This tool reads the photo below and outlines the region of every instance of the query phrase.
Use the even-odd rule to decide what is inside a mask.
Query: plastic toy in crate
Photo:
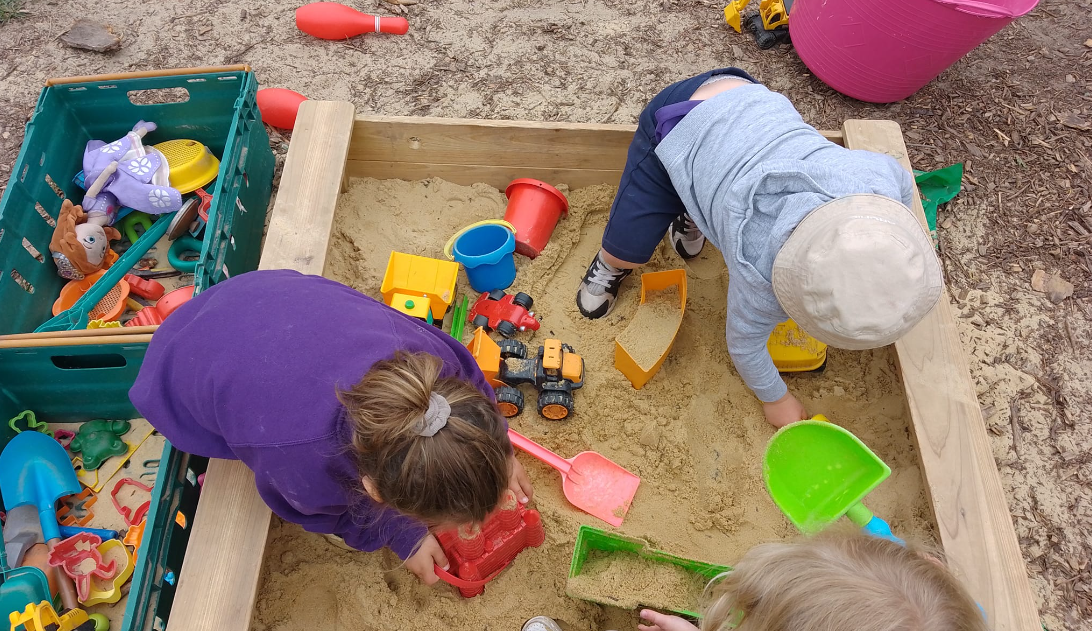
[[[545,539],[545,531],[538,511],[530,509],[519,503],[512,491],[507,491],[498,509],[480,525],[466,526],[438,533],[436,537],[449,561],[455,576],[460,581],[449,581],[456,585],[463,597],[471,598],[484,592],[484,585],[498,574],[524,549],[541,545]]]
[[[27,410],[34,410],[37,421],[52,423],[80,423],[95,419],[134,419],[140,417],[127,397],[143,359],[148,344],[104,344],[19,348],[0,348],[0,418],[13,418]],[[113,631],[148,631],[165,628],[171,612],[178,576],[181,569],[200,492],[199,479],[205,472],[208,460],[178,451],[167,442],[161,452],[145,515],[138,529],[144,531],[132,556],[132,571],[122,623],[113,627]],[[80,517],[88,516],[97,496],[86,490],[78,496],[67,500],[62,517],[76,525],[87,525]],[[97,576],[91,578],[91,601],[107,603],[125,589],[115,587],[114,581],[125,582],[125,568],[121,574],[100,582]],[[117,544],[105,544],[99,550],[105,558],[117,558],[119,567],[124,558]],[[145,501],[142,497],[139,508],[144,513]]]
[[[108,140],[124,137],[138,120],[155,121],[157,128],[146,135],[149,145],[182,138],[220,158],[216,177],[207,190],[212,199],[195,275],[197,293],[232,275],[256,269],[260,254],[261,238],[271,193],[274,159],[256,104],[257,80],[247,65],[218,68],[169,70],[118,75],[49,80],[40,95],[0,207],[0,305],[0,335],[29,332],[50,319],[52,305],[65,283],[48,251],[63,199],[82,200],[84,192],[72,179],[81,170],[85,146],[89,140]],[[76,329],[78,323],[68,322],[62,326]]]

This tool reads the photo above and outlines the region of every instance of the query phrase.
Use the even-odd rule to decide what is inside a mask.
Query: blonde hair
[[[796,543],[775,543],[760,545],[748,551],[729,574],[707,587],[705,598],[707,603],[700,631],[939,631],[986,631],[983,614],[965,589],[940,562],[915,548],[863,534],[836,530]]]
[[[480,522],[497,506],[508,482],[511,447],[503,418],[492,400],[471,384],[456,377],[441,378],[442,360],[430,354],[398,351],[392,359],[376,362],[355,387],[339,392],[339,399],[346,409],[352,428],[351,446],[361,476],[370,478],[383,502],[402,513],[431,524]],[[446,425],[432,436],[419,435],[419,424],[429,405],[432,393],[443,395],[451,409]]]

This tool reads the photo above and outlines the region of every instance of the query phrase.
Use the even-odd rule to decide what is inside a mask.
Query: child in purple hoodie
[[[158,328],[129,397],[142,415],[178,449],[202,456],[240,460],[254,471],[259,494],[275,514],[312,532],[335,535],[355,550],[372,551],[389,546],[424,583],[435,583],[434,563],[446,569],[449,563],[429,529],[480,521],[498,505],[502,493],[510,488],[527,503],[532,488],[507,436],[507,423],[496,408],[493,392],[467,349],[442,331],[404,315],[348,287],[320,277],[278,270],[246,273],[204,291],[175,312]]]

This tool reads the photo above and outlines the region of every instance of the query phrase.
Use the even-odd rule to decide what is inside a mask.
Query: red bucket
[[[560,217],[568,214],[568,202],[564,195],[554,187],[538,180],[527,178],[520,178],[511,182],[505,191],[508,201],[504,219],[515,227],[516,252],[529,258],[536,258],[548,242]]]

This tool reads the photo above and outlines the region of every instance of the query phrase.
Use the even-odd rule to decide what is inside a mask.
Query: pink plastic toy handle
[[[560,471],[563,475],[567,475],[571,468],[571,463],[553,452],[523,436],[510,428],[508,431],[509,437],[513,445],[526,452],[532,456]]]
[[[985,2],[973,0],[934,0],[939,3],[943,4],[959,11],[980,17],[1003,18],[1011,18],[1018,17],[1014,12],[1006,8]]]
[[[484,579],[474,581],[462,579],[444,570],[439,565],[434,565],[434,570],[437,576],[442,580],[458,588],[475,589],[483,586],[498,576],[503,570],[507,568],[511,561],[511,559],[500,568]]]

